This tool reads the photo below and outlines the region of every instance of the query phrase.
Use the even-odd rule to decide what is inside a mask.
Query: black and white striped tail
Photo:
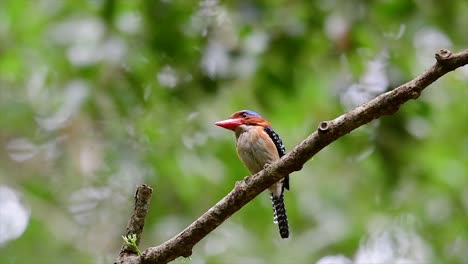
[[[274,214],[274,223],[278,225],[280,236],[283,238],[288,238],[289,236],[289,229],[287,216],[284,203],[284,197],[282,193],[280,196],[275,196],[272,194],[271,196]]]

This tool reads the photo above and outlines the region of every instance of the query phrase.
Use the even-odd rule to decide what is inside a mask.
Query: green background
[[[443,48],[458,52],[468,47],[468,1],[449,1],[339,1],[213,1],[166,0],[162,1],[84,0],[2,0],[0,6],[0,185],[14,190],[21,205],[29,212],[25,231],[13,239],[0,243],[0,263],[112,263],[121,247],[121,237],[133,207],[133,194],[137,184],[148,183],[155,189],[140,248],[160,244],[178,233],[229,192],[237,181],[249,174],[236,157],[233,134],[212,124],[238,110],[253,109],[271,122],[289,150],[315,130],[320,121],[332,119],[383,92],[410,80],[434,63],[434,52]],[[268,195],[264,193],[239,211],[194,247],[190,263],[328,263],[333,257],[336,263],[466,263],[468,256],[468,88],[468,72],[466,68],[448,74],[427,89],[418,100],[409,101],[394,115],[381,118],[336,141],[307,163],[302,170],[291,175],[291,190],[285,197],[291,231],[291,239],[281,240],[272,221],[272,210]],[[16,215],[0,206],[2,218]],[[7,233],[0,228],[0,238]]]

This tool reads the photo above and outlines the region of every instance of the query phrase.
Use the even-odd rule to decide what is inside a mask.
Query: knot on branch
[[[412,91],[411,90],[410,95],[412,99],[417,99],[420,95],[421,93],[418,91]]]
[[[329,121],[324,121],[320,122],[320,123],[318,127],[318,132],[321,133],[326,133],[330,131],[331,125]]]
[[[436,60],[440,63],[444,63],[452,57],[452,52],[448,50],[444,49],[440,49],[435,55]]]
[[[181,255],[181,256],[185,258],[189,258],[192,254],[192,249],[193,245],[189,248],[191,249],[188,249],[182,252]]]
[[[243,178],[245,179],[238,181],[236,181],[235,186],[235,188],[242,188],[246,186],[250,180],[250,176],[246,176],[246,177]]]

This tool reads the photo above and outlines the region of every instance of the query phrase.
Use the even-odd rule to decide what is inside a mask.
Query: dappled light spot
[[[399,225],[393,224],[370,232],[369,236],[363,240],[355,256],[354,263],[358,264],[365,263],[385,264],[388,263],[427,263],[431,258],[431,250],[426,243],[416,231],[410,228],[405,228]]]
[[[419,139],[423,139],[427,137],[427,136],[431,131],[432,130],[430,122],[424,118],[420,117],[412,117],[414,118],[410,118],[406,124],[406,128],[409,133],[414,137]]]
[[[86,82],[79,80],[73,80],[65,86],[63,93],[56,95],[55,99],[57,99],[60,103],[59,108],[52,114],[45,114],[41,112],[51,112],[55,109],[46,109],[52,107],[52,105],[44,105],[44,111],[39,112],[35,119],[39,126],[47,131],[50,131],[62,128],[62,127],[66,126],[71,117],[77,113],[80,109],[83,102],[88,95],[89,86]]]
[[[27,139],[23,138],[17,138],[19,139],[14,139],[8,142],[6,146],[6,148],[11,159],[18,162],[23,162],[32,158],[39,152],[39,148],[38,146]]]
[[[323,257],[316,262],[316,264],[353,264],[353,262],[348,258],[342,255],[334,255],[332,256],[327,256]]]
[[[175,88],[177,85],[179,81],[179,77],[178,77],[176,72],[171,66],[165,65],[157,74],[157,79],[160,85],[164,87],[171,88]]]
[[[225,47],[222,43],[215,41],[210,41],[206,48],[204,52],[203,58],[201,62],[201,66],[204,71],[208,76],[212,78],[217,77],[224,77],[228,72],[230,60],[228,53],[227,47]]]
[[[142,18],[140,14],[136,12],[126,12],[118,16],[117,21],[117,26],[121,31],[126,33],[129,34],[135,34],[141,31]]]
[[[9,187],[4,185],[0,185],[0,246],[11,240],[13,240],[19,237],[23,234],[27,227],[29,222],[30,211],[27,207],[22,204],[20,200],[19,193]]]
[[[108,187],[84,187],[71,194],[70,201],[69,211],[74,215],[76,221],[82,225],[86,224],[90,224],[94,219],[96,212],[98,204],[104,200],[109,198],[112,194],[112,189]]]
[[[386,71],[386,67],[388,56],[386,52],[383,52],[375,58],[367,62],[366,70],[359,79],[357,83],[353,84],[347,88],[344,92],[340,94],[340,100],[343,105],[349,110],[366,102],[375,97],[379,94],[383,92],[388,88],[389,84],[388,77]]]

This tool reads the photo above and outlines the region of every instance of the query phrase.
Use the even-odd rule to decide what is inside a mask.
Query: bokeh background
[[[291,1],[281,0],[260,1],[112,0],[1,0],[0,5],[0,263],[112,263],[118,253],[126,223],[133,208],[133,197],[136,184],[147,183],[155,189],[140,248],[156,245],[172,237],[221,199],[247,171],[236,157],[233,134],[212,124],[238,110],[251,109],[260,113],[272,123],[289,150],[314,131],[320,121],[332,119],[368,100],[413,78],[434,63],[434,52],[442,48],[458,51],[468,48],[468,1],[394,0],[366,1],[352,0]],[[177,259],[173,263],[316,263],[320,264],[383,263],[467,263],[468,257],[468,72],[466,68],[450,73],[427,89],[419,99],[407,103],[395,115],[382,118],[353,132],[327,147],[291,177],[291,191],[285,195],[292,233],[291,239],[281,240],[272,221],[272,211],[268,195],[263,193],[196,245],[190,260]]]

